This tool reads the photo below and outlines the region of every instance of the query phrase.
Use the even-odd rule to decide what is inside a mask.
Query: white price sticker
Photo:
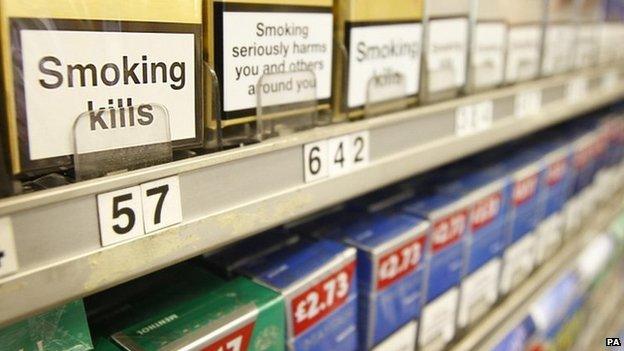
[[[536,115],[540,112],[542,101],[542,95],[541,90],[529,90],[520,92],[516,95],[514,103],[514,114],[516,118],[524,118],[528,116]]]
[[[351,148],[350,148],[353,165],[354,168],[359,168],[368,165],[369,161],[369,149],[370,151],[369,132],[367,131],[362,131],[350,135],[351,143]]]
[[[328,140],[322,140],[316,142],[304,145],[303,151],[304,153],[304,174],[305,182],[310,182],[322,179],[328,176]]]
[[[0,218],[0,276],[2,276],[16,272],[18,268],[17,256],[14,239],[12,225],[11,221],[9,217]]]
[[[490,100],[470,105],[461,106],[457,108],[455,118],[455,131],[457,136],[464,136],[484,131],[490,128],[493,122],[493,104]]]
[[[182,222],[182,215],[179,177],[175,176],[142,184],[141,188],[143,215],[145,233],[150,233],[163,228]]]
[[[345,174],[355,169],[368,165],[370,157],[370,140],[368,131],[360,132],[311,143],[304,145],[303,149],[304,155],[304,180],[306,183],[315,181],[329,177]]]
[[[587,94],[588,87],[588,83],[587,78],[583,77],[577,77],[568,82],[566,89],[566,98],[569,103],[579,103],[583,99],[584,99]]]
[[[166,227],[182,222],[182,215],[179,176],[174,176],[135,186],[98,195],[97,200],[100,231],[102,246],[107,246],[141,236]]]
[[[610,70],[607,72],[602,76],[601,83],[602,88],[606,90],[610,90],[615,89],[617,85],[619,80],[618,73],[616,70]]]
[[[458,107],[455,114],[455,129],[456,135],[461,136],[472,134],[476,128],[473,124],[474,122],[473,114],[473,110],[471,105],[467,105]]]
[[[459,327],[465,327],[486,313],[495,302],[498,296],[498,281],[501,265],[500,259],[495,258],[471,274],[463,278],[461,286],[460,300],[457,319]]]
[[[493,102],[489,100],[475,104],[473,108],[474,110],[475,125],[477,126],[477,131],[482,131],[486,130],[490,128],[493,122]]]
[[[423,308],[421,316],[421,325],[420,334],[418,340],[421,349],[441,349],[454,338],[456,332],[455,327],[456,315],[459,292],[457,288],[452,288],[434,300],[430,302]]]
[[[143,215],[141,203],[141,189],[139,185],[132,187],[111,192],[97,195],[97,199],[100,231],[102,246],[106,246],[138,237],[145,234],[143,226]]]
[[[372,349],[371,351],[411,351],[416,348],[417,322],[415,321],[411,321],[388,337],[383,341]]]
[[[331,177],[346,173],[347,173],[352,169],[353,165],[352,159],[348,157],[351,153],[351,139],[348,135],[328,140],[329,166],[329,176]]]

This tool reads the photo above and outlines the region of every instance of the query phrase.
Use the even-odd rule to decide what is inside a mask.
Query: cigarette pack
[[[207,122],[209,138],[221,133],[226,142],[238,143],[255,136],[249,133],[250,126],[256,127],[259,116],[266,121],[283,120],[303,115],[308,116],[317,112],[329,114],[332,88],[333,28],[332,0],[206,0],[209,5],[205,6],[205,49],[209,65],[214,69],[219,86],[220,121],[210,114]]]
[[[334,95],[335,119],[356,118],[363,116],[368,105],[385,103],[389,110],[401,101],[403,106],[416,103],[420,82],[420,69],[422,42],[422,0],[409,1],[393,0],[381,2],[373,0],[347,0],[335,2],[336,42],[339,46],[335,63]]]
[[[433,101],[451,98],[457,96],[466,84],[469,26],[469,0],[449,0],[445,1],[433,0],[427,0],[425,6],[425,29],[422,95],[424,101]]]
[[[2,0],[0,4],[0,51],[6,107],[2,122],[3,138],[7,138],[12,172],[18,174],[54,170],[61,166],[69,166],[74,152],[74,123],[83,112],[90,122],[88,132],[95,137],[110,138],[110,145],[100,146],[94,152],[113,150],[124,146],[129,140],[115,140],[121,130],[135,130],[138,136],[155,122],[153,104],[163,105],[168,112],[170,138],[175,148],[200,146],[203,138],[203,118],[202,57],[201,0],[151,0],[94,2],[85,0],[34,1]]]
[[[10,350],[37,351],[41,350],[52,351],[87,351],[93,348],[84,307],[82,300],[77,300],[0,329],[0,345],[3,350]]]
[[[505,20],[503,9],[500,7],[501,3],[497,0],[472,0],[470,12],[471,19],[470,48],[468,72],[467,90],[471,92],[492,88],[503,83],[505,63],[505,55],[507,36],[507,26]]]
[[[466,197],[456,193],[439,192],[420,194],[404,203],[402,209],[408,213],[420,216],[427,219],[431,224],[427,249],[429,257],[429,266],[427,274],[425,301],[419,325],[418,341],[419,347],[428,350],[440,350],[456,336],[456,316],[459,299],[459,287],[465,263],[465,248],[464,237],[468,234],[469,204]]]
[[[156,274],[157,281],[149,290],[122,303],[110,310],[103,320],[113,321],[101,328],[110,332],[107,340],[98,339],[97,343],[111,348],[111,343],[125,350],[143,351],[200,349],[205,350],[217,350],[235,345],[241,350],[267,350],[280,351],[284,350],[284,305],[281,295],[246,278],[242,277],[223,279],[195,265],[184,264]]]
[[[237,270],[259,283],[281,294],[284,300],[287,332],[284,341],[289,350],[298,351],[302,350],[317,351],[333,349],[349,351],[358,349],[357,320],[357,301],[356,250],[331,240],[316,240],[308,238],[302,238],[297,241],[283,246],[266,254],[257,256],[241,265]],[[225,256],[220,256],[220,261],[213,260],[214,265],[229,266],[229,259]]]

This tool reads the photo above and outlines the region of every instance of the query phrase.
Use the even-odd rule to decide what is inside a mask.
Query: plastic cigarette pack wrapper
[[[466,198],[469,204],[468,212],[467,233],[463,238],[465,249],[465,263],[462,275],[457,322],[458,328],[465,328],[472,324],[485,314],[497,302],[499,280],[502,264],[502,255],[507,243],[506,227],[511,191],[511,185],[505,169],[500,165],[490,165],[473,157],[474,162],[487,166],[479,170],[463,169],[462,176],[445,186],[440,190],[449,193],[460,193]]]
[[[202,33],[202,0],[140,0],[132,1],[114,0],[108,1],[62,0],[57,1],[35,0],[30,1],[0,0],[0,13],[1,58],[6,107],[2,117],[3,138],[7,138],[13,174],[24,174],[52,170],[71,165],[71,157],[74,153],[74,122],[84,112],[89,120],[88,137],[110,137],[113,145],[101,146],[93,152],[109,151],[118,148],[118,144],[128,144],[129,140],[115,140],[115,136],[122,130],[139,135],[154,123],[154,104],[162,105],[168,113],[171,140],[174,147],[181,148],[201,145],[203,137],[201,61]]]
[[[500,295],[505,295],[525,280],[535,267],[536,253],[536,236],[535,231],[543,216],[541,208],[540,194],[543,190],[544,169],[539,152],[533,149],[527,149],[503,161],[503,163],[507,168],[511,178],[511,195],[508,199],[508,220],[506,232],[507,238],[506,247],[503,257],[503,266],[500,281]]]
[[[229,345],[238,345],[241,350],[266,350],[279,351],[284,350],[284,306],[282,296],[243,277],[223,279],[199,267],[189,264],[184,264],[155,274],[157,279],[150,290],[114,307],[94,323],[94,330],[101,336],[95,340],[99,349],[143,350],[218,350]]]
[[[503,83],[505,64],[505,55],[507,36],[507,27],[504,16],[504,13],[499,0],[472,0],[470,12],[471,20],[470,50],[469,57],[467,91],[473,92],[495,87]]]
[[[527,0],[523,1],[509,0],[501,0],[501,7],[508,25],[508,35],[506,55],[505,83],[509,84],[538,77],[540,69],[544,4],[542,0]]]
[[[84,306],[82,300],[77,300],[67,304],[0,329],[0,349],[6,350],[37,351],[41,350],[50,351],[87,351],[93,349]]]
[[[428,0],[425,5],[426,29],[425,29],[422,95],[423,100],[427,102],[453,98],[458,95],[465,85],[466,81],[469,29],[469,14],[470,0],[449,0],[445,1],[433,0]]]
[[[287,333],[284,341],[289,350],[321,351],[333,349],[349,351],[358,349],[357,304],[356,250],[330,240],[313,240],[309,238],[302,238],[294,242],[281,246],[279,249],[256,256],[242,264],[235,270],[280,293],[284,298]],[[207,257],[211,264],[223,267],[230,266],[230,261],[227,256],[217,253],[215,257]],[[247,245],[243,242],[232,246]]]
[[[287,0],[283,1],[269,0],[217,0],[206,2],[212,3],[212,7],[206,6],[205,23],[205,49],[209,64],[216,72],[220,91],[221,121],[216,120],[215,116],[208,116],[208,135],[213,139],[220,127],[224,143],[235,144],[257,138],[257,133],[262,133],[257,122],[260,115],[265,123],[295,120],[289,127],[294,128],[310,126],[307,120],[297,127],[297,118],[309,117],[317,112],[329,116],[332,87],[333,27],[332,0]]]
[[[420,67],[422,43],[422,0],[408,1],[396,0],[386,1],[364,0],[335,1],[334,8],[335,12],[337,55],[335,62],[334,92],[335,119],[340,120],[347,118],[359,118],[366,114],[371,105],[385,104],[385,110],[413,104],[417,101],[420,82]]]
[[[568,71],[574,67],[574,50],[576,29],[575,22],[575,5],[573,0],[546,0],[544,39],[541,73],[547,76]]]
[[[427,276],[425,299],[425,304],[422,310],[419,328],[418,341],[419,347],[424,350],[440,350],[456,336],[456,314],[459,301],[459,287],[465,262],[464,236],[468,234],[468,222],[469,206],[468,199],[460,194],[448,194],[441,192],[430,193],[420,194],[404,203],[401,207],[405,212],[427,218],[431,224],[427,249],[429,257],[429,266]]]
[[[298,229],[316,237],[330,239],[344,243],[357,249],[357,272],[358,276],[360,349],[370,349],[384,340],[407,323],[420,317],[421,305],[423,301],[425,271],[427,263],[426,256],[426,243],[429,223],[421,218],[403,213],[397,207],[379,210],[365,211],[351,209],[336,213]],[[367,203],[369,199],[365,197],[355,201],[357,207],[369,205],[376,207],[373,203]],[[411,337],[414,344],[416,339],[415,331]]]

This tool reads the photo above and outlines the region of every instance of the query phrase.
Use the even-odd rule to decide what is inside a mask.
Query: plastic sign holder
[[[327,121],[322,121],[319,112],[319,105],[317,97],[317,80],[313,71],[308,70],[281,72],[262,75],[258,81],[256,88],[257,104],[257,116],[255,132],[255,140],[260,141],[273,137],[290,134],[312,128],[318,125],[327,123]]]
[[[204,90],[206,94],[211,99],[205,99],[203,106],[204,116],[212,116],[211,121],[215,121],[215,125],[214,128],[206,128],[204,147],[209,150],[219,150],[223,148],[223,129],[221,111],[222,111],[221,100],[221,91],[218,77],[215,70],[206,62],[203,63],[203,78]]]
[[[407,87],[406,83],[406,79],[404,75],[398,72],[392,72],[386,74],[378,75],[371,77],[368,82],[366,89],[366,102],[364,106],[364,118],[370,118],[394,111],[405,109],[409,106]]]
[[[75,152],[74,157],[76,181],[80,181],[104,176],[110,174],[143,168],[172,161],[172,148],[171,135],[168,110],[162,105],[153,103],[145,103],[136,105],[87,111],[79,115],[73,126]]]

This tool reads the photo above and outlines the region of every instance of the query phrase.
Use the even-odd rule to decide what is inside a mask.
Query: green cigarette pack
[[[84,307],[82,300],[76,300],[47,312],[34,316],[4,328],[0,329],[0,350],[13,351],[87,351],[93,349]]]
[[[225,280],[197,266],[184,264],[168,272],[169,279],[162,280],[147,293],[121,304],[118,311],[113,313],[114,320],[120,323],[111,329],[108,340],[123,350],[159,351],[170,350],[193,350],[212,351],[232,349],[242,351],[283,351],[285,347],[285,317],[283,298],[277,293],[242,277]],[[111,345],[101,339],[96,343],[104,350],[110,350]]]

